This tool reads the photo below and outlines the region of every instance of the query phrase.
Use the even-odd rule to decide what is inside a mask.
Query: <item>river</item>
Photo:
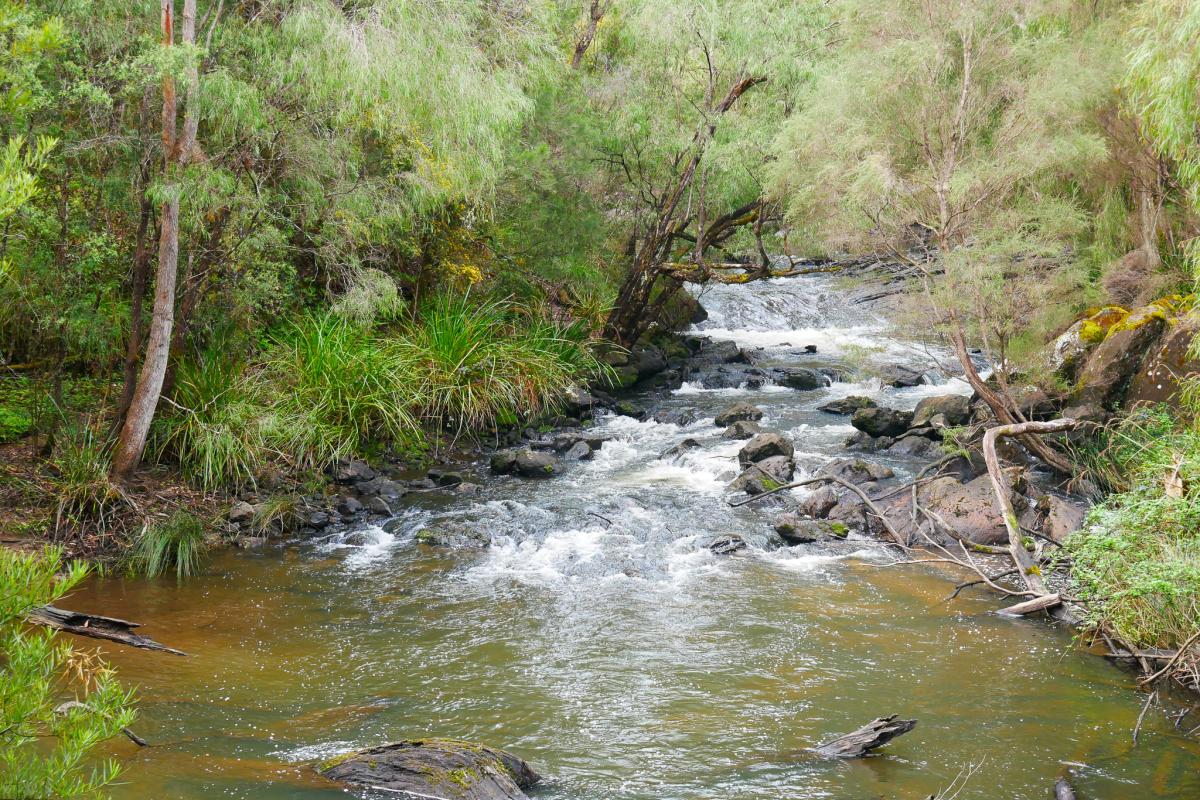
[[[976,594],[947,603],[948,575],[928,565],[887,566],[893,556],[867,540],[832,550],[817,545],[767,549],[771,511],[726,505],[740,442],[720,439],[713,412],[741,398],[765,410],[763,425],[793,437],[801,474],[839,456],[850,425],[815,408],[835,395],[868,394],[888,405],[912,408],[921,397],[966,389],[959,383],[891,390],[866,380],[814,391],[681,388],[652,408],[694,408],[700,419],[686,427],[602,415],[595,429],[614,440],[557,479],[489,478],[477,497],[433,493],[416,499],[393,523],[333,537],[217,554],[200,576],[185,581],[112,578],[92,581],[65,605],[150,623],[148,633],[191,654],[189,658],[105,648],[126,684],[136,686],[141,712],[135,728],[154,747],[113,746],[126,768],[115,798],[335,798],[347,794],[309,772],[306,762],[389,740],[430,734],[475,740],[514,751],[546,776],[537,797],[547,800],[639,800],[780,798],[923,800],[973,769],[958,799],[1014,800],[1048,797],[1055,777],[1067,773],[1084,800],[1200,797],[1200,744],[1178,733],[1161,710],[1149,711],[1136,749],[1130,735],[1142,703],[1130,675],[1074,647],[1071,632],[1042,622],[999,617],[995,598]],[[921,348],[887,337],[885,322],[846,302],[830,276],[808,276],[712,290],[702,300],[712,315],[700,330],[790,359],[804,345],[857,362],[920,364],[929,360]],[[920,722],[874,758],[839,763],[813,759],[804,749],[891,712]],[[496,544],[484,551],[437,551],[412,541],[420,526],[441,520],[487,526]],[[754,546],[730,556],[713,555],[704,541],[729,532],[744,533]],[[676,461],[657,455],[688,436],[702,443]],[[920,465],[900,458],[873,457],[905,476]]]

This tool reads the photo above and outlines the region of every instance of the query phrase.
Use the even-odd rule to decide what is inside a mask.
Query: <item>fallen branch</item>
[[[1136,721],[1132,734],[1132,740],[1135,747],[1138,742],[1138,738],[1141,726],[1145,716],[1150,706],[1157,696],[1157,691],[1153,691],[1148,695]]]
[[[1020,616],[1051,608],[1060,604],[1062,599],[1058,593],[1052,593],[1029,600],[1001,609],[998,613]]]
[[[893,739],[912,730],[917,724],[916,720],[899,720],[895,714],[887,717],[875,719],[857,730],[814,748],[814,752],[829,758],[853,758],[865,756],[870,750],[885,745]]]
[[[140,623],[131,622],[120,619],[66,610],[50,606],[43,606],[28,613],[26,619],[29,623],[41,625],[60,631],[86,637],[108,640],[142,649],[165,652],[183,656],[188,655],[181,651],[164,645],[150,638],[132,632],[133,628],[141,627]]]
[[[1144,685],[1152,683],[1169,672],[1194,643],[1200,638],[1200,630],[1198,630],[1177,650],[1164,667],[1152,674],[1140,680],[1139,683]]]

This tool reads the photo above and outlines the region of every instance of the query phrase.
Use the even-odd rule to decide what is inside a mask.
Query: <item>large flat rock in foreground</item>
[[[532,787],[540,778],[525,761],[505,751],[468,742],[448,739],[415,739],[378,746],[333,759],[319,766],[318,771],[326,777],[343,783],[405,793],[417,797],[445,800],[528,800],[523,790]]]

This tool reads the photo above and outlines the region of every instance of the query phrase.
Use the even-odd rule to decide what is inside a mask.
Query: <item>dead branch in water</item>
[[[51,606],[43,606],[29,612],[25,619],[30,623],[41,625],[60,631],[86,637],[111,641],[142,649],[171,653],[176,655],[185,656],[184,652],[164,645],[150,638],[132,632],[134,628],[141,627],[140,623],[131,622],[120,619],[61,609]]]
[[[870,750],[884,745],[893,739],[912,730],[917,724],[916,720],[900,720],[896,714],[890,716],[873,720],[857,730],[814,748],[814,752],[829,758],[855,758],[865,756]]]

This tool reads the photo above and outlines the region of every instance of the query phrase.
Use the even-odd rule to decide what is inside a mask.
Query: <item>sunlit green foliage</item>
[[[88,569],[80,562],[63,563],[60,550],[50,550],[31,556],[0,547],[0,696],[0,796],[17,800],[62,800],[66,798],[94,798],[118,777],[119,767],[114,761],[90,762],[89,755],[102,741],[117,735],[134,720],[132,694],[120,688],[112,671],[99,661],[77,652],[46,630],[30,630],[23,619],[30,610],[59,600],[85,577]]]

